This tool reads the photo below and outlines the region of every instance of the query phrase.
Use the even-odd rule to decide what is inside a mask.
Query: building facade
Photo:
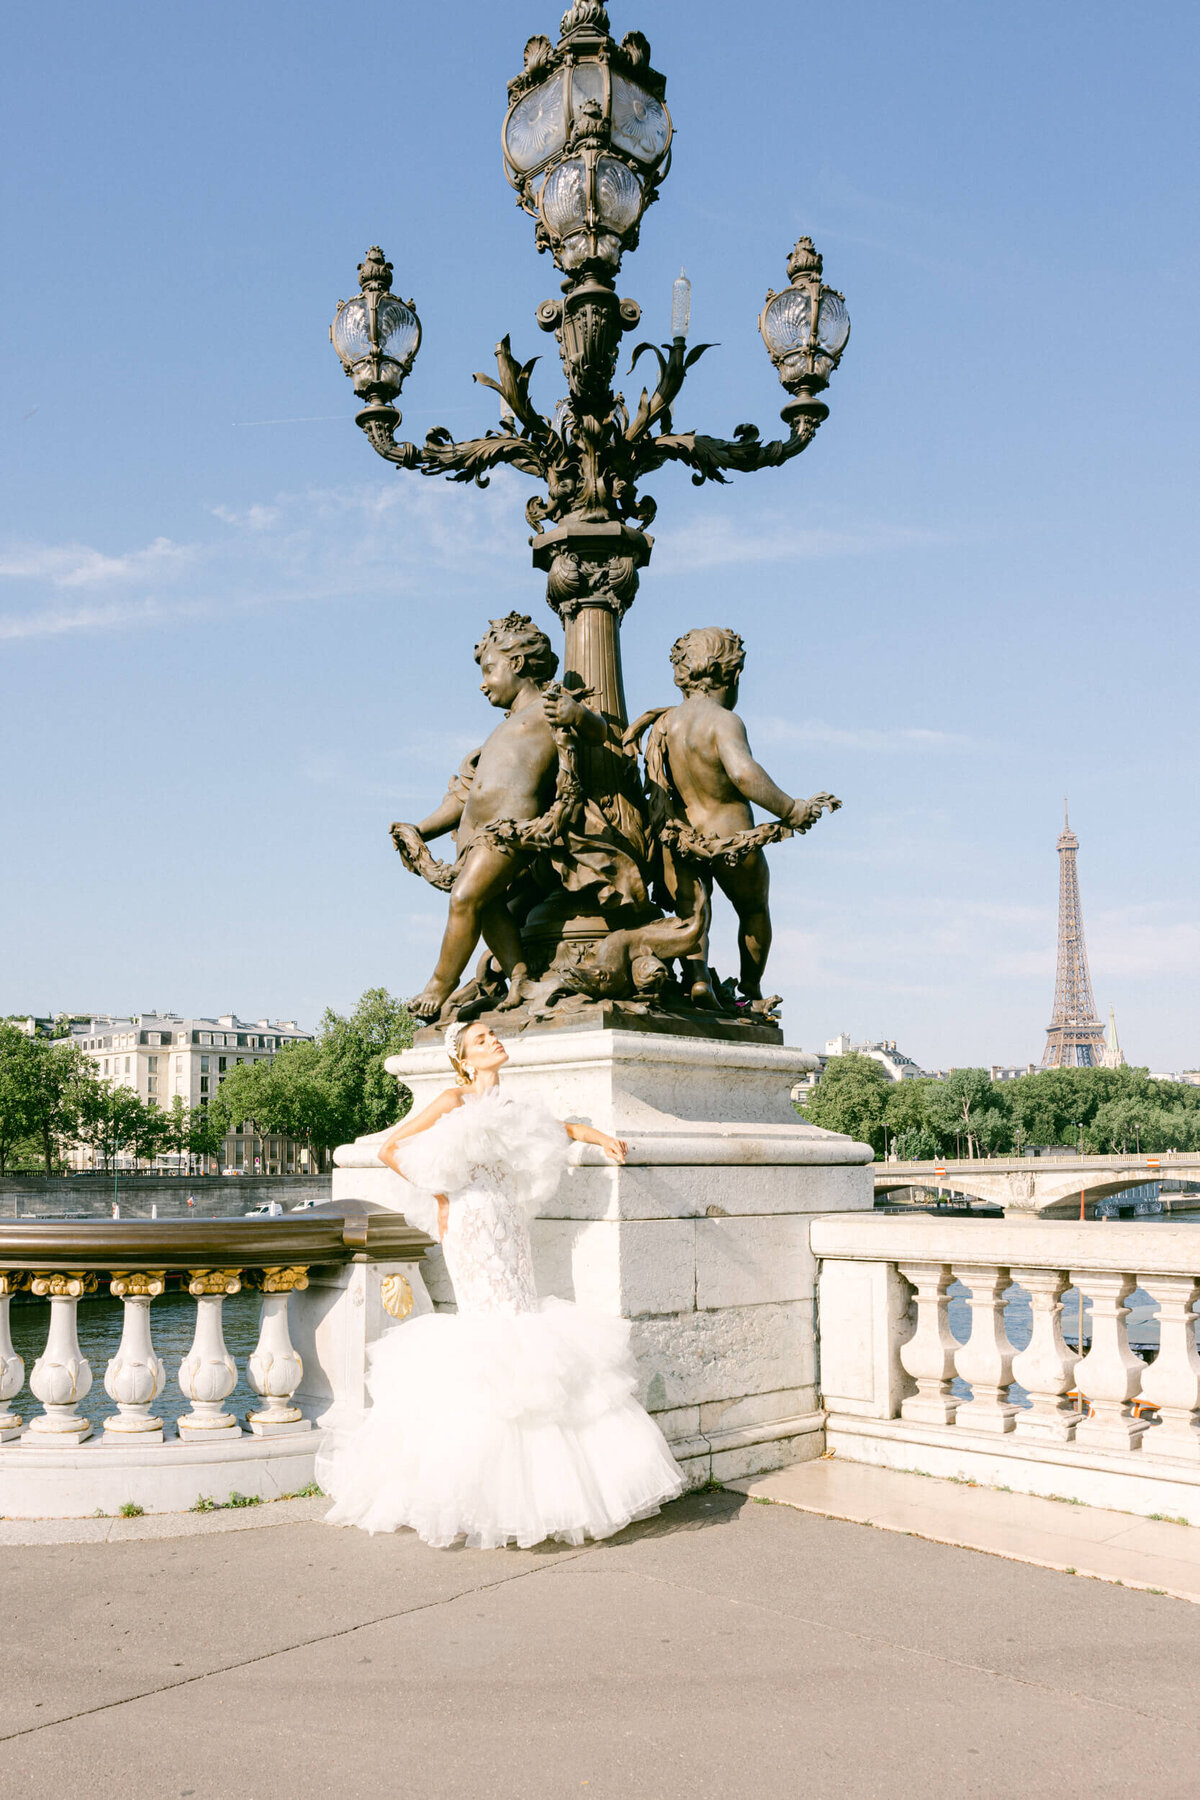
[[[196,1018],[147,1013],[125,1017],[94,1015],[73,1021],[70,1037],[57,1041],[74,1043],[92,1063],[98,1075],[115,1086],[129,1087],[150,1105],[169,1112],[177,1099],[189,1109],[205,1110],[227,1073],[239,1063],[269,1061],[289,1044],[312,1041],[312,1034],[302,1031],[294,1021],[243,1020],[233,1014]],[[309,1149],[280,1134],[263,1134],[251,1128],[227,1134],[218,1167],[238,1173],[309,1173]],[[69,1158],[75,1168],[93,1168],[102,1159],[90,1148],[80,1147]],[[197,1160],[165,1154],[155,1159],[162,1168],[191,1163],[195,1173]]]

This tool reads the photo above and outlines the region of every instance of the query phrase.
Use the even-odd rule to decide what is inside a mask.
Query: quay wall
[[[149,1219],[154,1205],[161,1220],[190,1217],[237,1218],[252,1208],[273,1200],[289,1211],[304,1200],[327,1201],[332,1198],[332,1176],[163,1177],[122,1175],[116,1191],[122,1218]],[[73,1177],[25,1177],[0,1179],[0,1222],[29,1217],[52,1219],[76,1217],[110,1218],[113,1199],[112,1175],[89,1175]],[[196,1203],[191,1210],[187,1205],[189,1194]]]

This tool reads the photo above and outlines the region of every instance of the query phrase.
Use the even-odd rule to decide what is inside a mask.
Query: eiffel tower
[[[1076,862],[1078,839],[1071,830],[1064,802],[1064,829],[1056,842],[1060,861],[1057,971],[1053,1011],[1041,1064],[1042,1069],[1058,1067],[1099,1067],[1104,1063],[1105,1030],[1097,1015],[1088,966]]]

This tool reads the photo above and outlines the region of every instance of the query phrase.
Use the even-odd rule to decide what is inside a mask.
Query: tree
[[[16,1146],[30,1132],[28,1051],[30,1040],[10,1022],[0,1022],[0,1178],[4,1175],[8,1160]]]
[[[983,1116],[994,1102],[995,1085],[983,1069],[964,1068],[953,1070],[944,1080],[931,1083],[925,1102],[928,1118],[944,1140],[956,1135],[965,1139],[969,1158],[978,1155]]]
[[[38,1140],[47,1176],[52,1174],[56,1157],[65,1146],[78,1140],[80,1123],[88,1109],[93,1092],[101,1086],[90,1064],[76,1045],[47,1039],[29,1040],[28,1070],[29,1074],[28,1129]]]
[[[260,1131],[276,1132],[307,1144],[312,1159],[320,1166],[325,1150],[343,1139],[343,1108],[326,1068],[321,1047],[315,1043],[299,1043],[283,1049],[271,1063],[242,1063],[227,1073],[209,1110],[225,1131],[251,1120]]]
[[[384,1058],[411,1046],[414,1022],[403,1005],[383,988],[367,989],[348,1018],[327,1008],[318,1029],[317,1043],[321,1067],[336,1099],[338,1122],[334,1142],[350,1141],[357,1136],[385,1129],[408,1110],[412,1099],[383,1068]]]
[[[137,1155],[146,1155],[151,1145],[161,1141],[163,1116],[158,1110],[149,1108],[133,1089],[109,1084],[101,1080],[88,1090],[85,1109],[76,1126],[79,1140],[95,1149],[101,1156],[106,1170],[111,1168],[121,1151],[130,1151]]]
[[[823,1128],[844,1133],[860,1141],[870,1143],[878,1155],[883,1150],[885,1109],[889,1080],[881,1065],[864,1055],[849,1054],[829,1058],[819,1083],[802,1104],[803,1116],[810,1122]]]

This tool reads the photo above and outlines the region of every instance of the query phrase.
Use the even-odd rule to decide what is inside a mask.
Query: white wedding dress
[[[407,1220],[436,1235],[436,1192],[449,1196],[449,1222],[442,1247],[458,1305],[457,1314],[427,1314],[404,1322],[381,1337],[369,1350],[368,1384],[373,1404],[364,1421],[318,1461],[318,1480],[336,1502],[327,1520],[376,1532],[411,1526],[430,1545],[445,1546],[464,1536],[470,1547],[530,1546],[552,1537],[573,1544],[610,1535],[680,1494],[683,1479],[661,1433],[633,1396],[636,1382],[628,1322],[553,1298],[538,1301],[527,1222],[552,1197],[567,1164],[568,1140],[562,1123],[539,1105],[508,1098],[495,1089],[462,1105],[396,1149],[413,1189],[403,1204]]]

